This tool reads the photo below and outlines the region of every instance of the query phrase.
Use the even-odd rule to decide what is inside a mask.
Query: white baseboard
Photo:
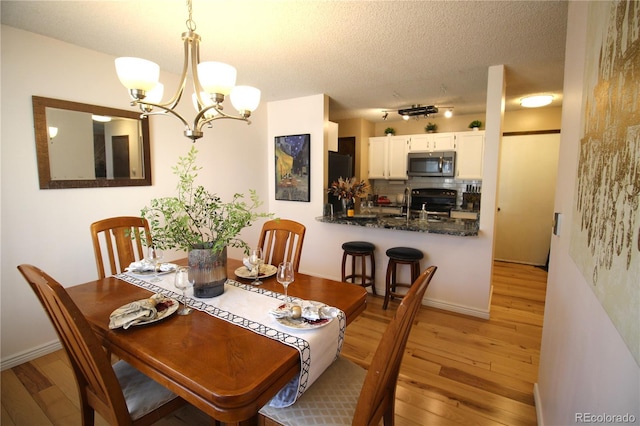
[[[542,406],[541,398],[539,392],[539,388],[537,383],[535,383],[534,386],[534,401],[536,410],[537,422],[538,426],[544,426],[544,424]]]
[[[9,369],[21,364],[53,352],[62,348],[61,344],[59,340],[55,340],[46,344],[38,346],[34,348],[1,360],[0,363],[0,370],[4,371],[5,369]]]
[[[488,304],[486,309],[483,310],[462,305],[425,298],[422,304],[426,306],[471,316],[483,319],[490,319],[490,313],[491,301],[493,293],[493,286],[491,286]],[[305,270],[304,274],[337,281],[341,281],[341,277],[313,274]],[[377,295],[384,297],[385,291],[385,287],[381,288],[376,288]],[[373,291],[369,288],[367,288],[367,292],[371,293]]]
[[[426,299],[427,300],[423,300],[423,305],[435,308],[453,312],[480,318],[488,320],[490,317],[490,313],[489,309],[483,310],[468,307],[439,301]]]

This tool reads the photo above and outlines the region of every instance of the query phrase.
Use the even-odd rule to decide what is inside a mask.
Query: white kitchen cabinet
[[[455,149],[455,133],[435,133],[431,135],[434,137],[433,143],[434,147],[433,151],[446,151]]]
[[[432,150],[431,146],[433,143],[433,139],[432,134],[426,134],[422,135],[409,135],[409,152],[423,152]]]
[[[409,135],[410,146],[409,147],[409,152],[414,152],[447,151],[455,149],[455,133],[433,133],[427,134]]]
[[[409,142],[407,136],[391,136],[389,140],[388,163],[388,168],[389,174],[388,179],[400,179],[404,180],[408,179],[407,170],[407,158]]]
[[[387,151],[388,137],[371,137],[369,140],[369,173],[368,175],[369,179],[387,179]]]
[[[483,175],[483,162],[485,131],[456,132],[456,179],[482,179]]]
[[[409,140],[407,136],[387,136],[385,137],[375,137],[369,138],[369,179],[392,179],[405,180],[408,178],[407,173],[407,157]]]

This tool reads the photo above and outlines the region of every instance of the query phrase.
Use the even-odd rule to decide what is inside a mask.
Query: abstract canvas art
[[[587,46],[583,93],[583,118],[570,247],[570,254],[639,364],[640,360],[640,97],[640,2],[631,0],[610,2],[593,2],[589,3]]]

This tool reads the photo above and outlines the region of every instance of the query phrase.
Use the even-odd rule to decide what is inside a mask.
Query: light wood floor
[[[532,266],[495,262],[491,319],[485,320],[424,307],[419,312],[410,335],[398,382],[396,405],[396,426],[448,425],[536,425],[533,388],[537,377],[547,275],[544,270]],[[75,383],[65,355],[61,350],[2,372],[1,379],[1,422],[2,426],[19,425],[79,425],[80,419]],[[391,302],[388,311],[381,310],[382,298],[370,296],[367,309],[347,329],[343,355],[366,367],[370,361],[379,339],[395,310],[398,302]],[[188,407],[161,421],[157,425],[186,425],[209,424],[208,420]],[[102,418],[96,416],[96,425],[106,425]]]

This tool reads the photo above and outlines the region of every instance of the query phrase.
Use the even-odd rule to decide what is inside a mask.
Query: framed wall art
[[[310,134],[300,134],[298,135],[279,136],[275,137],[275,200],[310,202]]]
[[[634,0],[623,0],[615,2],[593,2],[589,4],[587,49],[583,93],[583,127],[581,136],[570,248],[570,255],[635,357],[640,365],[640,244],[639,228],[640,220],[640,110],[637,105],[640,94],[640,39],[638,35],[640,20]]]

